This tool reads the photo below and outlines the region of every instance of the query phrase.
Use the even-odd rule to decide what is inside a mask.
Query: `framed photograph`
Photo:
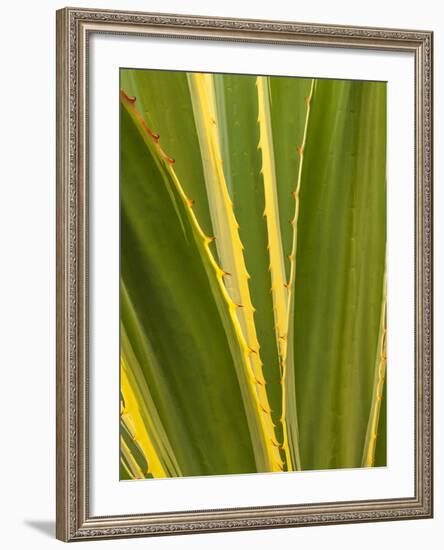
[[[57,12],[57,537],[63,541],[421,518],[432,517],[432,32],[64,8]]]

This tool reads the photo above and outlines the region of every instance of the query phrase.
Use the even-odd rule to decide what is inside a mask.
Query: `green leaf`
[[[121,437],[120,442],[120,467],[121,475],[120,479],[126,480],[133,479],[144,479],[147,471],[148,465],[147,461],[141,449],[133,439],[132,433],[130,432],[128,427],[121,417],[120,430]]]
[[[246,415],[246,408],[239,384],[238,364],[242,359],[229,316],[228,306],[222,295],[201,238],[191,222],[191,211],[178,192],[168,163],[131,108],[127,100],[121,110],[121,277],[142,331],[134,331],[123,309],[122,320],[135,355],[141,367],[164,429],[170,442],[183,475],[197,475],[251,472],[256,470],[252,441]],[[149,348],[156,360],[147,362],[144,349]]]
[[[122,351],[135,375],[131,386],[144,403],[139,412],[159,461],[169,475],[195,475],[270,471],[270,441],[283,443],[289,468],[317,469],[360,466],[363,454],[377,465],[386,464],[385,393],[382,402],[381,353],[381,298],[383,294],[386,230],[385,210],[386,90],[385,83],[315,80],[280,77],[256,77],[237,75],[207,75],[203,92],[193,88],[193,75],[179,72],[122,70],[122,84],[127,94],[135,96],[144,117],[137,115],[130,100],[123,101],[121,153]],[[150,468],[140,462],[137,438],[121,462],[127,476],[132,456],[144,471]],[[276,438],[263,428],[270,403]],[[283,434],[289,433],[290,462]],[[370,438],[379,424],[376,445]],[[281,416],[288,432],[281,430]],[[246,303],[248,312],[238,308]]]
[[[296,284],[296,275],[297,267],[296,260],[298,240],[298,230],[300,206],[300,194],[302,182],[302,176],[304,165],[304,151],[306,146],[308,126],[310,118],[311,104],[316,80],[312,79],[310,85],[308,93],[304,98],[305,110],[303,125],[298,123],[297,130],[301,133],[300,144],[297,148],[299,159],[296,181],[291,195],[294,200],[293,212],[291,216],[290,224],[292,229],[290,254],[288,256],[290,268],[287,285],[288,292],[287,299],[286,349],[283,359],[283,375],[282,379],[283,393],[284,443],[295,469],[302,470],[297,405],[295,386],[296,376],[295,372],[294,327],[294,316]],[[300,79],[298,88],[305,88],[305,81]],[[291,184],[289,177],[286,184]],[[288,189],[286,195],[288,196]]]
[[[120,295],[121,314],[122,318],[121,327],[121,389],[122,393],[126,392],[130,395],[123,395],[125,414],[120,415],[124,418],[128,413],[135,432],[141,432],[133,434],[133,438],[140,446],[147,463],[142,471],[151,473],[156,477],[173,477],[181,475],[181,471],[160,417],[149,387],[146,382],[143,371],[128,337],[129,332],[132,336],[132,340],[137,347],[145,364],[152,364],[156,362],[156,357],[147,340],[143,335],[143,332],[125,286],[122,280]]]
[[[376,447],[375,456],[375,461],[374,466],[379,467],[387,465],[387,438],[386,434],[387,426],[387,401],[386,397],[387,389],[387,381],[385,381],[384,386],[381,406],[379,420],[377,443]]]
[[[289,222],[294,217],[294,200],[291,194],[296,189],[300,157],[297,148],[302,144],[306,113],[306,99],[310,93],[312,79],[285,77],[269,77],[270,89],[270,105],[276,175],[281,225],[282,246],[286,257],[291,253],[292,243],[292,228]],[[287,280],[290,275],[290,263],[286,262]]]
[[[213,75],[206,73],[190,73],[188,78],[203,164],[205,181],[217,250],[224,273],[224,284],[234,304],[240,305],[235,312],[235,323],[239,325],[241,340],[246,352],[246,367],[251,372],[252,382],[251,390],[256,399],[257,414],[267,453],[267,463],[258,465],[261,471],[282,471],[283,464],[275,432],[262,370],[263,366],[255,321],[255,309],[252,303],[249,285],[250,275],[247,269],[244,251],[245,247],[240,237],[239,226],[235,213],[226,178],[224,167],[232,162],[227,150],[221,146],[223,135],[219,130],[220,123],[217,105],[218,103]]]
[[[228,75],[215,75],[215,84],[220,135],[223,151],[224,169],[233,202],[233,206],[239,226],[240,238],[245,248],[244,253],[247,270],[250,276],[249,285],[252,303],[256,311],[254,317],[258,339],[260,344],[260,356],[263,363],[263,371],[272,417],[276,427],[277,439],[282,443],[282,430],[280,420],[282,412],[282,395],[280,382],[281,378],[276,341],[274,334],[273,301],[270,291],[271,285],[269,262],[267,227],[263,214],[265,206],[263,181],[260,174],[261,166],[261,153],[257,146],[259,142],[258,109],[256,86],[256,76]]]
[[[386,83],[318,80],[316,84],[308,130],[301,184],[296,272],[294,340],[295,352],[295,378],[303,470],[360,466],[371,403],[374,369],[377,353],[385,259],[386,227]]]
[[[121,69],[121,88],[130,96],[136,97],[138,108],[150,128],[160,136],[162,147],[175,161],[175,170],[188,196],[195,201],[194,210],[201,226],[207,235],[212,235],[213,233],[206,192],[199,146],[195,123],[191,106],[191,101],[186,72],[172,71]]]

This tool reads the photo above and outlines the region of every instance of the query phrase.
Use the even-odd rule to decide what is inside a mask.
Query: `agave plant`
[[[121,479],[131,479],[372,466],[385,464],[386,283],[385,278],[386,217],[386,88],[384,83],[278,77],[137,70],[121,70],[121,94]]]

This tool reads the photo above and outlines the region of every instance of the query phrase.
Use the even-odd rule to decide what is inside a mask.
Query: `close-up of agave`
[[[120,70],[120,480],[386,466],[386,82],[132,69]]]

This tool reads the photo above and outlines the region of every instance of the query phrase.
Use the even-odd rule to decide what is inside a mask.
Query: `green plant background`
[[[385,340],[386,168],[386,83],[374,82],[122,69],[120,117],[121,263],[121,428],[120,479],[382,466],[386,464]]]

